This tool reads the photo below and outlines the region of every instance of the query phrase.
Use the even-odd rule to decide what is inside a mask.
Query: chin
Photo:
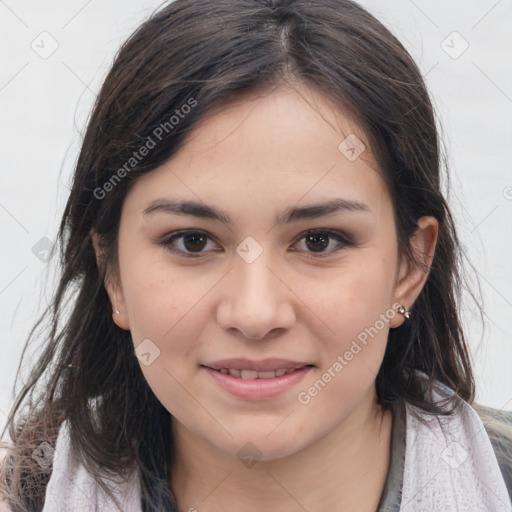
[[[274,433],[270,434],[259,431],[251,434],[246,432],[229,440],[229,444],[218,448],[227,453],[231,456],[240,459],[243,463],[245,460],[264,461],[272,461],[285,458],[294,454],[302,450],[305,446],[305,442],[297,443],[296,436],[289,432],[280,434]]]

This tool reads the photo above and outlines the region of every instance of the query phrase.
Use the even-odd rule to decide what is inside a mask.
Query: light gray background
[[[24,341],[37,316],[50,297],[55,278],[56,257],[44,264],[45,237],[53,241],[68,191],[67,187],[80,144],[80,137],[97,90],[120,43],[161,3],[150,0],[55,0],[41,1],[0,0],[0,116],[0,195],[1,264],[0,285],[0,427],[13,401],[12,388]],[[512,0],[445,1],[441,0],[365,0],[360,2],[389,27],[404,43],[424,72],[441,121],[452,175],[451,203],[455,212],[461,238],[480,279],[487,320],[483,332],[471,302],[466,303],[464,314],[475,365],[479,401],[490,406],[512,410],[512,268],[511,222],[512,218],[512,62]],[[458,56],[468,43],[467,51]]]

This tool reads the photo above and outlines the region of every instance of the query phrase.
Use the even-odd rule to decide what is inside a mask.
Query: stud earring
[[[116,309],[115,311],[114,309],[114,314],[115,314],[119,315],[120,313],[120,311]]]
[[[410,318],[411,313],[410,311],[406,311],[404,307],[402,306],[400,306],[397,311],[401,314],[404,315],[405,318],[408,319]]]

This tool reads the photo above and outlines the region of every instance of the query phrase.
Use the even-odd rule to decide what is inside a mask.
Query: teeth
[[[260,379],[274,378],[276,375],[274,371],[268,371],[264,372],[255,372]]]
[[[241,378],[244,379],[254,379],[258,378],[258,372],[256,371],[246,370],[242,370],[241,373]]]
[[[251,370],[228,369],[224,368],[217,371],[223,374],[228,374],[232,376],[246,380],[257,379],[266,379],[283,376],[283,375],[295,372],[297,368],[287,369],[278,369],[274,371],[264,371],[260,372]]]

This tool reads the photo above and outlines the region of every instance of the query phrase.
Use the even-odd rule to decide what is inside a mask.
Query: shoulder
[[[11,512],[11,510],[2,498],[2,494],[0,494],[0,512]],[[4,448],[0,447],[0,466],[1,468],[3,464],[5,459],[8,454],[8,451]],[[1,486],[1,481],[0,484]]]
[[[512,411],[504,411],[473,403],[472,407],[478,414],[483,423],[492,445],[506,485],[509,494],[512,500]]]
[[[451,398],[455,398],[455,404],[464,404],[475,412],[479,417],[482,422],[495,454],[506,488],[512,501],[512,411],[507,411],[496,409],[473,402],[471,403],[466,402],[456,395],[455,391],[437,381],[432,393],[435,401],[440,401],[445,403],[440,406],[447,406],[452,402]],[[416,408],[408,406],[410,410],[417,411]],[[425,384],[427,380],[426,374],[422,374],[425,378]],[[454,411],[460,409],[455,406]],[[419,416],[421,421],[421,410]],[[449,414],[448,418],[453,416]]]

